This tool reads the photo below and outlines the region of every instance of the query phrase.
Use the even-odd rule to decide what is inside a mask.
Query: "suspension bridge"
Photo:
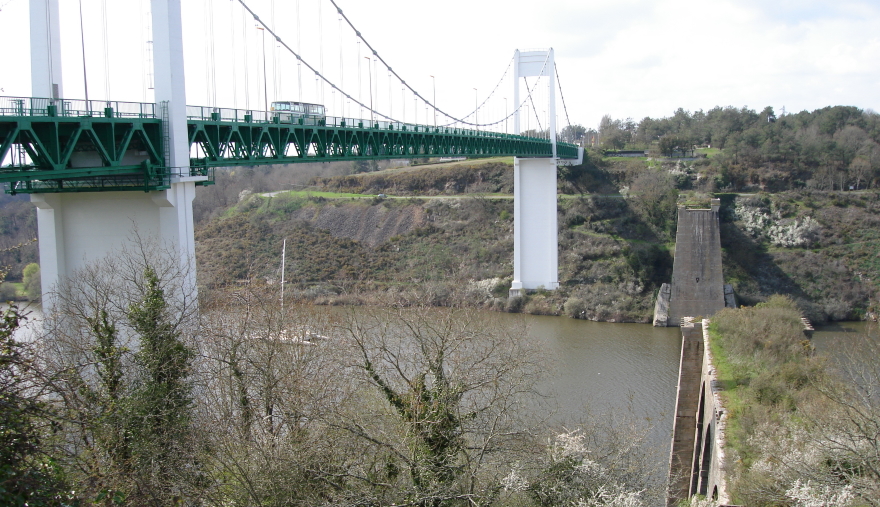
[[[151,54],[155,102],[109,101],[109,84],[103,100],[89,100],[87,79],[84,99],[69,99],[62,94],[58,0],[30,0],[32,97],[0,97],[0,179],[9,194],[26,193],[37,207],[40,255],[46,306],[52,307],[47,292],[78,268],[119,248],[134,230],[173,246],[188,277],[186,285],[195,288],[192,206],[196,186],[213,184],[216,167],[405,158],[515,156],[515,238],[513,294],[541,286],[550,289],[557,287],[556,170],[559,163],[578,163],[584,152],[576,145],[557,141],[555,96],[557,73],[552,50],[516,52],[504,76],[513,82],[513,107],[494,121],[476,121],[499,86],[469,114],[461,117],[446,113],[405,82],[359,32],[334,0],[333,7],[357,37],[358,92],[344,91],[345,59],[340,45],[340,68],[336,82],[323,71],[323,48],[319,66],[308,64],[298,46],[294,50],[274,29],[274,21],[267,22],[243,0],[238,0],[243,14],[251,17],[263,35],[263,107],[227,108],[216,105],[216,82],[208,85],[212,106],[186,105],[181,0],[151,0]],[[265,33],[296,58],[300,101],[273,101],[269,108]],[[327,105],[303,102],[302,66],[316,75],[316,103],[323,97],[323,86],[330,86],[333,97]],[[386,66],[390,93],[383,112],[374,102],[380,93],[372,78],[378,62]],[[413,116],[418,119],[418,100],[433,112],[433,125],[406,121],[405,93],[414,97]],[[369,103],[363,97],[360,72],[361,42],[369,49]],[[538,128],[521,132],[521,113],[530,111]],[[396,77],[403,93],[396,112],[391,93],[391,81]],[[353,105],[370,114],[368,118],[346,115]],[[84,74],[85,78],[85,34],[80,17]],[[335,105],[338,91],[339,106],[335,116],[325,113]],[[212,53],[208,62],[211,75],[216,71]],[[541,115],[535,101],[545,98]],[[513,133],[507,133],[508,119],[513,120]]]
[[[20,97],[0,97],[0,159],[8,157],[10,162],[0,168],[0,182],[6,183],[8,193],[80,192],[140,190],[151,191],[169,189],[173,178],[181,174],[179,168],[170,167],[165,158],[165,139],[162,121],[161,104]],[[473,157],[510,156],[536,158],[553,157],[553,144],[547,139],[487,131],[338,117],[313,117],[287,118],[269,111],[187,106],[187,138],[190,154],[189,175],[206,177],[200,184],[213,184],[213,169],[219,167],[374,159],[417,158],[460,156]],[[556,143],[559,159],[578,159],[578,146],[566,143]]]

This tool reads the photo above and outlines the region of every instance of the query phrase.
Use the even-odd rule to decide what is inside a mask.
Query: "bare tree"
[[[485,314],[467,310],[418,307],[405,309],[379,309],[348,315],[337,324],[336,333],[345,343],[346,370],[361,380],[358,399],[339,407],[336,426],[347,431],[370,450],[368,455],[382,458],[360,460],[361,480],[378,503],[427,506],[448,505],[488,505],[500,494],[500,479],[507,474],[515,462],[533,454],[540,421],[527,421],[526,407],[538,410],[542,401],[535,387],[545,367],[541,353],[523,340],[523,330],[500,325]]]
[[[283,314],[275,291],[244,289],[207,301],[203,306],[197,372],[198,409],[195,423],[203,444],[207,472],[213,485],[207,496],[214,505],[321,505],[333,492],[332,476],[343,459],[338,456],[348,450],[328,432],[323,420],[330,407],[340,399],[344,390],[335,361],[335,345],[328,335],[326,319],[312,308],[287,305]]]

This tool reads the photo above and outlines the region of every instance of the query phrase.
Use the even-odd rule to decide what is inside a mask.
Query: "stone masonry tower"
[[[712,199],[711,209],[689,209],[679,206],[672,284],[662,284],[655,308],[654,326],[678,326],[682,317],[708,317],[727,306],[735,306],[732,288],[724,285],[722,271],[719,215],[720,199]]]

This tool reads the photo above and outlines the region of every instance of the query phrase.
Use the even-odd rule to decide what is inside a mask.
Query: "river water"
[[[648,434],[648,440],[662,456],[667,456],[671,438],[678,375],[681,337],[679,328],[655,328],[647,324],[603,323],[559,317],[520,315],[505,315],[510,320],[525,319],[531,338],[545,347],[553,365],[547,381],[556,397],[558,409],[551,419],[570,428],[577,427],[587,412],[596,415],[609,415],[617,419],[634,418]]]

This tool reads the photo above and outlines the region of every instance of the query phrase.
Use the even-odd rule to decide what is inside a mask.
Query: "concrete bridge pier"
[[[32,194],[31,200],[37,207],[38,233],[44,308],[49,310],[53,305],[51,292],[58,283],[89,264],[118,251],[125,243],[139,238],[146,242],[158,242],[158,246],[175,252],[179,257],[182,270],[187,279],[181,281],[188,290],[195,286],[194,241],[192,215],[192,202],[195,195],[195,185],[193,181],[174,182],[171,189],[146,193],[125,192]]]
[[[522,296],[527,289],[535,290],[542,287],[549,290],[558,289],[557,191],[557,167],[555,159],[526,159],[516,158],[514,162],[514,278],[510,291],[510,296]]]

